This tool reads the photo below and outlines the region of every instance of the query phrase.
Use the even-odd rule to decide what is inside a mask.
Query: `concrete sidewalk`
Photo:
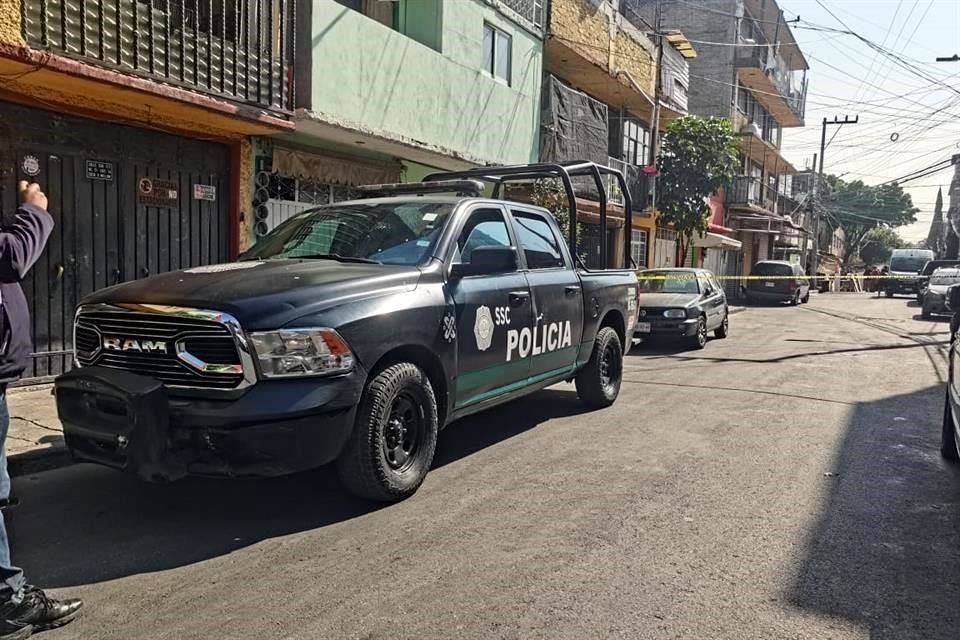
[[[52,391],[52,385],[43,385],[8,389],[7,395],[8,406],[11,419],[6,445],[10,475],[18,475],[68,463],[69,457],[65,445]]]

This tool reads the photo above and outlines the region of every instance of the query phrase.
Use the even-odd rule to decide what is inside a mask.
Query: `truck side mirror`
[[[510,247],[492,245],[488,246],[480,246],[473,249],[468,262],[460,263],[454,263],[451,268],[451,277],[458,278],[467,276],[495,274],[511,272],[517,270],[517,256],[515,247]]]
[[[951,311],[956,312],[960,311],[960,285],[953,285],[948,288],[945,301],[947,308]]]

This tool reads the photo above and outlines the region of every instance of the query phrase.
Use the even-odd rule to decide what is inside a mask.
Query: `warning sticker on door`
[[[145,177],[138,180],[138,190],[137,197],[138,203],[150,206],[170,207],[175,206],[178,202],[178,196],[177,183],[173,181]]]
[[[216,201],[216,187],[211,185],[199,184],[193,184],[193,197],[195,200]]]

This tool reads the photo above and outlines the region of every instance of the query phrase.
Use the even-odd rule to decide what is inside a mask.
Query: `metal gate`
[[[72,362],[72,319],[77,304],[85,295],[104,287],[162,272],[228,260],[229,216],[229,150],[222,145],[177,137],[144,129],[77,118],[0,102],[0,205],[5,216],[13,213],[17,203],[17,182],[22,179],[38,181],[48,196],[56,225],[46,250],[22,285],[32,312],[35,351],[24,377],[37,383],[68,370]]]

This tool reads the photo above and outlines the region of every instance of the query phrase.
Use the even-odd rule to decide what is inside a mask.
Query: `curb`
[[[742,306],[728,306],[728,314],[731,315],[736,314],[742,312],[746,310],[746,307]]]
[[[74,460],[65,446],[55,446],[30,450],[8,456],[7,462],[8,472],[11,477],[23,476],[55,469],[75,464]]]

